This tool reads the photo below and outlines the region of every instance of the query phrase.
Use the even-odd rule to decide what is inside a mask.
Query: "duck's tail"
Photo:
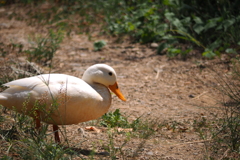
[[[8,107],[8,105],[6,104],[8,100],[8,98],[6,94],[7,93],[0,93],[0,105],[5,106],[3,107]]]

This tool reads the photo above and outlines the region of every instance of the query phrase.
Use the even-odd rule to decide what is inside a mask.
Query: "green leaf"
[[[181,53],[181,49],[175,48],[169,48],[167,54],[168,57],[174,57]]]
[[[175,19],[175,14],[171,12],[167,12],[164,14],[166,18],[167,19],[172,23]]]
[[[203,24],[203,22],[200,17],[194,17],[193,20],[194,20],[196,24]]]
[[[211,28],[215,28],[213,27],[217,26],[217,23],[213,21],[209,21],[204,27],[205,32],[206,31]]]
[[[172,39],[170,40],[176,39],[170,34],[166,34],[168,35],[165,35],[161,38],[164,40],[169,40]]]
[[[94,50],[97,51],[101,50],[106,44],[107,43],[103,40],[99,40],[101,41],[94,42]]]
[[[223,26],[223,24],[221,24],[217,26],[216,29],[217,30],[222,30]]]
[[[127,26],[128,25],[127,31],[132,31],[136,28],[135,27],[131,22],[128,22]]]
[[[168,52],[172,53],[177,54],[181,53],[181,49],[174,48],[170,48],[169,47]]]
[[[190,17],[186,17],[183,19],[181,19],[181,23],[185,24],[189,24],[191,22],[191,18]]]
[[[203,25],[201,24],[196,24],[193,26],[193,30],[198,34],[199,34],[205,29]]]
[[[170,12],[166,12],[168,13],[165,13],[165,16],[170,22],[171,23],[178,29],[176,30],[179,30],[183,32],[187,32],[187,31],[184,27],[184,26],[181,21],[177,18],[176,18],[174,13]],[[186,21],[188,20],[187,18]]]
[[[167,6],[173,5],[172,4],[171,0],[163,0],[163,4]]]
[[[177,29],[183,31],[183,32],[187,32],[185,28],[184,29],[183,25],[179,19],[175,18],[176,19],[172,22],[174,26],[176,26]]]
[[[168,27],[168,25],[166,24],[160,24],[159,26],[158,24],[156,31],[157,29],[157,33],[155,34],[158,34],[160,36],[164,36]]]
[[[162,55],[163,55],[162,51],[167,48],[168,48],[169,45],[166,43],[162,43],[158,46],[157,50],[157,54]]]
[[[235,19],[231,18],[233,19],[228,19],[223,21],[222,24],[224,28],[224,32],[225,31],[227,30],[229,26],[231,26],[235,23]]]
[[[228,48],[224,51],[227,53],[232,53],[237,54],[236,50],[232,48]]]
[[[209,49],[212,50],[216,49],[217,48],[222,44],[222,40],[221,39],[217,39],[217,40],[213,42],[213,43],[208,46]]]
[[[207,31],[208,29],[216,27],[218,22],[219,22],[223,19],[220,17],[217,18],[209,19],[207,23],[204,27],[204,30]]]
[[[213,51],[213,50],[208,49],[210,48],[206,48],[204,52],[201,54],[205,57],[210,58],[210,59],[215,57],[216,55]]]
[[[181,53],[182,55],[186,55],[193,50],[191,49],[193,48],[190,48],[186,50]]]

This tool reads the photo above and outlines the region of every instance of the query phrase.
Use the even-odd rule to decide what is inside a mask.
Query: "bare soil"
[[[191,57],[184,61],[180,59],[170,59],[165,55],[156,55],[156,48],[147,45],[135,44],[130,43],[128,39],[122,39],[122,43],[117,43],[113,37],[103,36],[93,36],[90,41],[87,35],[80,35],[73,32],[69,37],[65,37],[53,60],[53,68],[51,69],[40,65],[43,69],[45,73],[63,73],[76,76],[81,77],[85,69],[94,64],[99,63],[104,63],[113,67],[116,71],[118,75],[118,82],[119,86],[128,102],[123,102],[113,95],[113,102],[110,111],[113,111],[118,108],[124,115],[129,116],[129,120],[134,120],[141,116],[147,120],[157,120],[157,122],[167,124],[163,127],[159,128],[155,128],[155,133],[147,139],[136,137],[132,138],[123,148],[125,159],[132,159],[131,156],[135,154],[135,159],[155,159],[180,160],[204,159],[208,153],[205,147],[205,143],[208,139],[202,139],[194,127],[194,121],[201,121],[203,117],[207,119],[214,118],[217,114],[222,100],[222,95],[216,88],[220,85],[217,80],[216,73],[226,74],[227,75],[231,74],[229,67],[228,59],[223,57],[213,60],[206,60],[194,57]],[[91,124],[90,122],[66,126],[67,135],[70,146],[76,150],[89,152],[94,149],[97,154],[95,158],[109,159],[109,155],[108,151],[104,150],[103,146],[109,144],[109,138],[107,133],[107,129],[103,128],[101,133],[97,133],[93,131],[85,131],[83,136],[79,129]],[[4,16],[7,12],[4,8],[0,8],[1,15],[0,20],[0,43],[5,45],[18,44],[23,44],[24,48],[28,48],[32,45],[28,38],[36,34],[44,34],[47,28],[43,26],[28,26],[26,22],[13,19],[9,19]],[[23,54],[16,56],[10,54],[5,57],[0,58],[2,64],[13,59],[23,62],[27,59]],[[100,51],[94,51],[93,46],[93,42],[99,40],[105,40],[108,44]],[[123,133],[114,135],[115,147],[120,147],[126,139]],[[1,147],[0,154],[7,155],[7,149]],[[82,157],[89,158],[87,154]],[[3,142],[5,147],[7,142]]]

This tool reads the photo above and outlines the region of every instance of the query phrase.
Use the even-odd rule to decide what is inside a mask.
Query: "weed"
[[[35,107],[31,110],[27,110],[28,99],[24,103],[21,112],[25,114],[21,114],[14,112],[10,112],[15,119],[15,123],[12,124],[12,129],[6,131],[1,129],[0,128],[0,132],[3,138],[9,142],[9,148],[7,152],[17,154],[19,158],[24,159],[70,159],[72,155],[77,156],[79,155],[73,151],[69,148],[67,148],[61,145],[56,144],[54,140],[51,138],[49,138],[49,134],[52,138],[52,133],[49,133],[49,124],[42,123],[40,131],[33,128],[35,125],[35,120],[27,115],[34,115],[37,109],[40,113],[45,113],[47,118],[55,109],[54,104],[52,104],[54,110],[48,111],[46,106],[40,103],[35,103]]]
[[[224,99],[224,103],[222,103],[223,107],[219,109],[219,114],[215,116],[212,120],[207,120],[204,116],[199,120],[195,120],[193,125],[196,132],[199,133],[200,138],[204,140],[210,140],[209,142],[205,142],[205,147],[206,155],[208,159],[223,159],[239,159],[240,155],[240,133],[239,135],[240,127],[240,120],[239,103],[240,105],[239,88],[240,73],[239,66],[239,60],[234,60],[234,64],[232,77],[227,77],[227,79],[221,75],[217,74],[217,79],[220,85],[218,89],[223,95]]]
[[[94,50],[97,51],[101,50],[107,43],[103,40],[99,40],[101,41],[94,42]]]
[[[44,65],[50,65],[56,51],[59,47],[60,43],[62,42],[63,36],[63,32],[60,30],[59,29],[56,33],[52,30],[50,30],[48,34],[45,38],[41,37],[37,37],[36,40],[36,46],[24,51],[25,52],[27,53],[29,61],[35,61]]]
[[[233,151],[240,153],[240,133],[239,135],[240,127],[240,117],[239,106],[240,102],[239,91],[239,78],[240,80],[239,74],[240,76],[239,67],[239,60],[236,60],[233,69],[233,78],[226,81],[222,78],[221,79],[221,88],[220,88],[223,94],[228,97],[228,101],[224,104],[224,110],[223,108],[224,117],[222,121],[221,122],[221,130],[220,128],[219,133],[214,136],[217,137],[223,140],[230,148]]]
[[[126,117],[122,116],[122,114],[121,114],[119,109],[117,109],[113,112],[110,112],[105,114],[104,116],[103,114],[101,121],[100,120],[100,125],[107,127],[113,128],[114,127],[122,127],[127,128],[129,126],[129,122],[128,122]]]
[[[103,147],[109,152],[111,159],[116,159],[121,157],[123,159],[130,156],[134,158],[138,156],[138,155],[144,147],[144,145],[149,138],[156,133],[156,128],[161,128],[163,124],[161,124],[155,120],[147,120],[147,118],[144,118],[140,117],[135,120],[131,122],[128,121],[127,117],[126,117],[121,114],[119,109],[117,109],[113,112],[110,112],[101,117],[100,125],[102,125],[108,127],[108,131],[107,133],[109,142]],[[132,152],[130,153],[124,150],[124,147],[135,138],[141,139],[141,143],[134,148],[132,148]],[[125,138],[124,139],[121,144],[115,144],[116,142],[115,137],[117,137],[117,135],[122,135],[120,136]],[[125,130],[121,131],[117,128],[115,127],[129,128],[127,129],[131,128],[133,130]]]

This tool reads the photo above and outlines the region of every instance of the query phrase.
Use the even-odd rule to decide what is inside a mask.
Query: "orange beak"
[[[118,87],[117,81],[115,84],[109,86],[109,89],[118,96],[121,100],[126,101],[125,97],[123,95]]]

